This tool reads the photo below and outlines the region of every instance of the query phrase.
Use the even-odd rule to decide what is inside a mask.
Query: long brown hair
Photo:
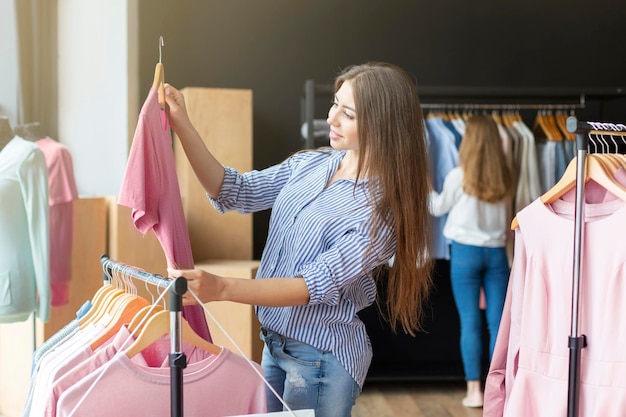
[[[459,163],[463,171],[463,188],[466,194],[474,196],[483,201],[491,203],[498,202],[511,195],[514,189],[513,184],[513,176],[507,163],[503,148],[502,140],[496,123],[490,115],[477,114],[470,117],[467,121],[464,134],[459,149]]]
[[[383,225],[391,226],[396,233],[397,247],[394,261],[388,275],[384,308],[394,332],[400,324],[404,331],[412,335],[421,328],[424,305],[432,286],[431,226],[428,208],[429,177],[430,173],[427,152],[423,117],[415,83],[405,71],[392,64],[376,62],[348,67],[335,80],[335,92],[348,80],[353,90],[359,139],[359,164],[356,179],[367,176],[370,193],[380,198],[375,199],[373,236],[379,233]]]

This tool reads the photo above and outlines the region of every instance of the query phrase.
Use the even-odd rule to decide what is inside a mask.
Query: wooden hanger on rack
[[[143,350],[163,336],[170,334],[170,311],[164,310],[158,312],[150,317],[133,343],[129,348],[125,350],[126,355],[131,358]],[[198,335],[184,318],[181,319],[182,340],[215,355],[219,355],[222,351],[222,348],[204,339]]]
[[[91,349],[94,351],[103,344],[114,336],[119,331],[122,326],[131,322],[134,317],[142,308],[150,306],[149,302],[144,298],[140,296],[129,294],[120,297],[116,300],[116,304],[113,309],[112,316],[106,325],[104,330],[90,344]]]
[[[133,334],[138,334],[149,319],[152,316],[159,312],[164,311],[165,308],[163,306],[156,304],[158,305],[151,305],[144,307],[137,312],[131,320],[128,326],[128,330]]]
[[[164,44],[163,36],[160,36],[159,41],[159,60],[155,67],[155,71],[153,83],[153,88],[157,88],[158,100],[159,105],[163,110],[165,107],[164,79],[164,68],[162,62],[162,48]]]
[[[91,302],[92,305],[90,309],[84,316],[79,319],[79,325],[82,330],[91,324],[98,323],[110,309],[113,304],[115,298],[124,294],[123,290],[114,286],[109,284],[105,284],[95,294]]]
[[[610,158],[616,159],[608,154],[588,154],[585,158],[585,173],[584,177],[585,181],[593,180],[608,191],[622,200],[626,201],[626,187],[618,182],[613,175],[616,172],[614,162],[610,162]],[[541,201],[545,204],[549,204],[555,201],[575,187],[577,178],[577,163],[578,157],[575,157],[568,165],[564,174],[556,184],[540,197]],[[514,230],[519,225],[515,216],[510,227]]]

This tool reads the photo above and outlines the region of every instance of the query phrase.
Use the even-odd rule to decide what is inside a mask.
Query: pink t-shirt
[[[72,360],[68,362],[65,371],[57,373],[53,379],[52,385],[44,412],[45,417],[56,417],[56,406],[60,397],[63,392],[89,374],[103,366],[119,352],[129,347],[135,339],[128,330],[126,326],[122,326],[116,335],[107,342],[94,351],[89,350],[86,357],[77,355]],[[169,367],[170,339],[164,336],[133,357],[130,360],[140,366],[163,367]],[[181,347],[186,356],[187,363],[193,363],[210,357],[212,354],[182,341]]]
[[[140,113],[117,203],[131,208],[135,227],[143,234],[153,230],[166,256],[168,267],[180,269],[193,269],[194,263],[188,230],[184,215],[174,159],[172,138],[166,113],[159,107],[156,88],[151,88]],[[211,342],[211,338],[203,308],[199,305],[183,307],[183,314],[193,329],[202,337]]]
[[[166,367],[147,367],[136,364],[121,351],[104,366],[79,381],[62,393],[57,404],[57,417],[82,416],[98,417],[123,416],[132,416],[171,417],[170,400],[170,369]],[[188,365],[183,371],[183,416],[222,417],[232,415],[266,413],[265,384],[251,366],[262,372],[258,364],[249,362],[244,358],[224,348],[222,353]]]
[[[74,175],[72,157],[67,147],[49,137],[45,137],[35,142],[43,152],[48,171],[49,197],[50,265],[51,305],[55,307],[68,304],[71,278],[71,262],[73,227],[73,201],[78,198],[78,193]]]

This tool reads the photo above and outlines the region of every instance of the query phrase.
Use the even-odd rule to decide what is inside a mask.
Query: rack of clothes
[[[100,259],[103,270],[103,284],[72,321],[44,342],[35,352],[28,398],[22,415],[31,417],[48,416],[64,417],[85,415],[96,416],[121,415],[181,416],[185,414],[220,417],[225,416],[247,415],[266,412],[266,386],[260,366],[241,355],[208,341],[195,332],[183,315],[181,297],[187,290],[185,278],[169,279],[111,259],[105,253]],[[140,296],[137,281],[142,282],[150,296]]]
[[[566,172],[553,187],[517,214],[512,224],[515,234],[514,258],[502,320],[485,388],[484,417],[566,415],[571,417],[621,416],[626,406],[626,388],[620,376],[624,371],[626,338],[617,322],[624,312],[623,297],[626,287],[621,278],[626,259],[619,237],[625,221],[626,205],[626,125],[601,122],[582,122],[570,116],[566,123],[569,132],[576,134],[577,155],[568,165]],[[568,341],[562,340],[568,332]]]
[[[169,332],[171,337],[169,359],[171,386],[170,395],[171,417],[183,417],[183,369],[187,366],[186,356],[182,351],[182,296],[187,290],[187,283],[185,279],[181,277],[176,278],[175,280],[167,279],[155,274],[150,274],[142,270],[111,260],[106,254],[102,254],[100,261],[105,271],[104,276],[105,283],[113,275],[115,271],[119,271],[125,274],[130,274],[134,277],[157,286],[168,290],[169,298],[170,323]],[[140,350],[141,344],[133,347],[134,350]],[[215,352],[219,354],[219,350]]]

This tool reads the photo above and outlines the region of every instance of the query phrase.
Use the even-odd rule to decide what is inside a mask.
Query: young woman
[[[372,358],[372,348],[364,325],[356,314],[377,299],[376,279],[387,276],[388,295],[383,302],[391,325],[411,334],[420,329],[422,306],[431,286],[431,262],[429,258],[430,220],[428,209],[429,174],[422,114],[414,82],[401,68],[385,63],[368,63],[349,67],[336,78],[335,93],[328,115],[330,147],[297,152],[276,166],[241,174],[232,168],[222,166],[211,154],[188,118],[183,95],[171,86],[165,85],[171,125],[180,140],[191,165],[215,208],[221,212],[236,210],[244,214],[272,208],[267,239],[256,279],[248,280],[216,276],[200,269],[168,271],[171,276],[183,276],[188,279],[189,287],[204,302],[226,300],[254,305],[262,325],[261,336],[265,343],[262,364],[266,378],[291,409],[314,409],[317,417],[348,417],[363,384]],[[284,405],[268,390],[268,411],[281,411]],[[388,274],[381,274],[394,254],[395,260]]]
[[[438,216],[449,213],[442,234],[451,241],[450,266],[451,285],[460,320],[460,348],[467,386],[467,394],[462,403],[468,407],[481,407],[483,403],[481,383],[482,357],[482,316],[479,299],[481,286],[484,290],[486,301],[486,318],[489,335],[489,358],[493,352],[505,298],[509,274],[509,266],[505,246],[511,218],[508,214],[509,198],[514,192],[513,178],[506,161],[501,138],[496,122],[489,115],[474,115],[468,119],[459,150],[459,165],[450,171],[445,179],[441,193],[430,191],[430,210],[433,215]]]

